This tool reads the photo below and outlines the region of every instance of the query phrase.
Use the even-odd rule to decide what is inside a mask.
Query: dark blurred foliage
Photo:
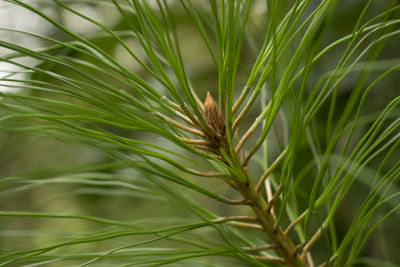
[[[159,208],[157,200],[144,200],[131,195],[123,189],[111,186],[77,185],[52,185],[21,192],[6,192],[10,196],[3,195],[0,210],[11,211],[15,210],[64,213],[68,212],[103,217],[131,220],[135,219],[167,216],[172,213],[183,212],[175,209],[173,205]],[[0,177],[29,173],[33,175],[51,176],[52,170],[65,169],[65,175],[76,170],[68,170],[69,166],[102,162],[107,162],[109,158],[100,151],[82,144],[70,143],[36,135],[0,132]],[[217,70],[213,63],[209,54],[193,24],[181,8],[174,9],[184,62],[192,83],[199,96],[204,98],[208,90],[217,93]],[[79,221],[53,224],[51,220],[23,218],[4,218],[0,219],[0,229],[16,236],[22,231],[37,230],[29,237],[14,238],[13,247],[25,248],[51,244],[51,240],[41,235],[40,230],[59,232],[62,237],[64,229],[73,229],[77,234],[97,225]],[[399,246],[400,234],[398,224],[400,213],[398,212],[382,224],[372,236],[361,256],[382,258],[400,264]],[[102,36],[101,32],[88,28],[86,33],[83,28],[87,26],[75,17],[67,16],[64,11],[50,4],[39,4],[61,22],[77,29],[82,26],[82,33],[89,36],[94,35],[91,39],[94,43],[121,61],[122,64],[145,79],[149,78],[116,42]],[[320,47],[324,47],[351,32],[364,5],[364,1],[340,1],[337,8],[323,35]],[[246,81],[246,77],[262,43],[266,29],[266,16],[256,10],[249,23],[248,32],[244,45],[237,88],[239,92]],[[400,75],[390,75],[374,89],[368,99],[364,114],[368,114],[382,109],[390,99],[399,94]],[[359,186],[355,186],[345,200],[336,217],[336,228],[339,240],[348,228],[360,202],[360,196],[365,196],[369,187],[358,180]],[[118,18],[118,14],[107,8],[102,8],[100,4],[80,4],[74,7],[97,13],[97,17],[108,19],[111,23],[104,22],[115,30],[124,31],[129,29],[128,25]],[[312,76],[316,80],[308,82],[313,85],[322,74],[334,67],[344,48],[339,47],[325,57],[313,71]],[[351,75],[342,84],[339,90],[337,109],[333,121],[338,118],[353,88],[357,75]],[[315,138],[319,138],[322,145],[328,143],[325,126],[330,101],[322,109],[314,126],[317,130]],[[387,59],[400,58],[400,39],[396,38],[387,43],[378,58]],[[304,143],[299,145],[297,169],[300,173],[312,156],[305,138]],[[270,142],[277,146],[285,144],[285,137],[282,133],[284,125],[278,119],[270,137]],[[232,210],[221,205],[213,207],[214,202],[199,198],[209,208],[219,214],[226,215],[237,213],[239,209]],[[374,1],[367,17],[370,18],[385,8],[386,1]],[[95,63],[92,59],[70,50],[65,49],[60,52],[65,56]],[[59,40],[70,41],[68,37],[50,26],[45,34]],[[327,255],[326,246],[327,240],[321,239],[313,250],[318,251],[321,260]],[[306,198],[313,182],[306,178],[299,194]],[[230,190],[214,182],[199,182],[208,187],[224,192]],[[134,39],[127,41],[142,59],[146,57]],[[41,68],[65,73],[70,71],[48,63]],[[260,166],[255,164],[249,170],[250,175],[259,176],[262,171]],[[0,241],[0,251],[12,245],[3,237]],[[136,175],[126,170],[105,169],[101,172],[108,173],[118,172]],[[291,1],[281,1],[282,17]],[[109,128],[126,137],[133,136],[131,132]],[[135,139],[147,139],[146,134],[136,133]],[[251,117],[255,117],[260,110],[253,107]],[[33,44],[38,47],[49,45],[45,42]],[[34,79],[42,80],[47,78],[35,74]],[[378,76],[372,74],[367,78],[370,82]],[[285,64],[291,58],[286,58],[277,64]],[[118,76],[115,80],[105,80],[112,84],[118,82]],[[396,163],[400,158],[399,153],[392,160]],[[249,213],[246,208],[238,213]],[[19,38],[11,35],[1,38]],[[35,27],[41,27],[42,22],[38,22]],[[376,162],[372,162],[370,168],[375,167]],[[26,47],[31,44],[21,41]],[[120,89],[132,91],[128,87]],[[70,72],[72,77],[78,74]],[[14,24],[18,28],[18,20]],[[159,85],[154,81],[154,87]],[[46,80],[53,83],[58,81]]]

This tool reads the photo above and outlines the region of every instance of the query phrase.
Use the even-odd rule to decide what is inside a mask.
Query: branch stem
[[[244,228],[253,229],[261,231],[264,231],[263,227],[259,225],[255,224],[239,222],[233,221],[229,221],[228,224],[239,227]]]
[[[258,222],[258,221],[257,217],[253,216],[227,216],[223,217],[220,217],[214,220],[213,221],[217,223],[223,222],[234,221],[251,222]]]
[[[258,182],[256,186],[256,190],[257,192],[260,191],[264,182],[269,176],[276,168],[283,159],[286,154],[287,150],[287,147],[277,158],[270,166],[265,172]]]
[[[268,205],[266,211],[267,214],[270,214],[271,210],[271,208],[272,210],[276,201],[279,197],[283,190],[282,184],[275,193],[268,203]]]
[[[251,87],[249,86],[245,86],[241,94],[237,100],[234,104],[232,110],[232,114],[235,114],[238,109],[241,105],[247,96]]]
[[[256,215],[261,226],[262,226],[263,230],[274,242],[278,247],[277,251],[280,256],[284,261],[283,261],[287,266],[294,267],[305,267],[306,265],[302,258],[300,256],[293,241],[289,237],[285,236],[283,231],[281,227],[274,227],[275,223],[275,219],[270,213],[266,213],[268,206],[264,200],[251,184],[246,184],[241,189],[241,193],[246,199],[250,200],[252,204],[252,208]]]
[[[199,149],[200,149],[211,152],[217,154],[218,152],[218,151],[208,146],[204,145],[196,144],[192,144],[193,147]]]
[[[258,117],[252,125],[243,136],[238,143],[235,148],[235,151],[238,152],[241,148],[245,142],[252,134],[256,129],[259,123],[261,122],[262,118],[260,117]],[[237,122],[240,118],[238,117],[235,121],[232,127],[232,133],[236,129],[238,125],[235,124],[239,124]]]
[[[290,234],[290,233],[296,225],[303,221],[306,217],[307,211],[304,212],[295,220],[288,226],[284,233],[286,236]]]
[[[198,123],[192,122],[194,121],[187,116],[177,111],[175,111],[175,114],[181,119],[191,125],[197,128],[201,127],[201,126],[197,120],[196,122]]]
[[[269,245],[265,245],[256,247],[244,247],[243,250],[246,251],[251,252],[255,252],[267,250],[275,249],[279,248],[278,245],[274,244],[267,244]]]
[[[336,260],[337,256],[338,255],[333,255],[328,261],[323,263],[318,266],[319,267],[323,267],[330,266],[330,264]]]
[[[232,205],[251,205],[251,202],[245,199],[241,200],[232,200],[220,195],[218,196],[223,199],[228,203]]]
[[[284,264],[285,262],[285,260],[283,258],[270,255],[264,255],[260,256],[256,255],[253,255],[252,258],[256,259],[263,262],[272,262]]]
[[[196,129],[191,128],[176,121],[158,112],[155,114],[161,118],[172,125],[173,125],[183,130],[193,134],[197,135],[201,137],[206,138],[206,136],[203,132]]]
[[[188,143],[189,144],[205,145],[205,146],[209,145],[209,142],[205,140],[201,140],[186,138],[178,136],[176,136],[176,137],[184,142]]]
[[[322,234],[323,226],[319,228],[309,241],[304,247],[303,251],[301,255],[301,258],[304,259],[306,254],[310,251],[311,247],[315,244],[321,235]]]

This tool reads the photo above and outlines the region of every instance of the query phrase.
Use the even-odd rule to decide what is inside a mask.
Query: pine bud
[[[214,99],[209,92],[207,92],[207,96],[204,103],[204,107],[205,119],[209,126],[213,129],[219,134],[223,134],[224,125],[223,124],[221,120],[221,118],[219,114],[217,105]]]

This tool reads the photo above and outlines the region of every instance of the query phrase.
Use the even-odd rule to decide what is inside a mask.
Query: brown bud
[[[207,96],[204,103],[204,107],[205,119],[209,126],[213,129],[219,134],[223,134],[223,130],[224,126],[221,120],[221,118],[219,114],[217,105],[214,99],[209,92],[207,92]]]

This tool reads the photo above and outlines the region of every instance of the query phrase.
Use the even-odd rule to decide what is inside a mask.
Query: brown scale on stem
[[[206,129],[199,124],[198,121],[193,121],[189,122],[190,118],[183,114],[181,114],[178,116],[196,128],[191,128],[181,124],[181,123],[165,118],[169,122],[174,125],[190,133],[195,134],[203,138],[203,140],[192,139],[180,137],[178,135],[178,138],[195,148],[207,151],[213,153],[217,159],[225,162],[225,159],[221,156],[219,152],[219,148],[226,146],[226,134],[225,125],[221,115],[218,109],[217,103],[208,91],[204,104],[200,102],[201,108],[204,114],[204,119],[207,124],[209,129]],[[182,109],[178,110],[179,109],[175,108],[179,112],[181,110],[185,113]]]
[[[215,100],[209,92],[207,92],[207,96],[204,103],[204,112],[205,120],[210,127],[214,130],[214,132],[212,136],[208,136],[210,140],[210,142],[213,146],[218,147],[221,145],[221,142],[225,134],[225,126],[220,114],[218,110],[218,107]]]

